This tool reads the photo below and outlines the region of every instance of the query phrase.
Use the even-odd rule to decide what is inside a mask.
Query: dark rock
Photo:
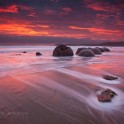
[[[110,52],[110,49],[105,47],[103,48],[105,52]]]
[[[100,50],[97,48],[90,48],[90,49],[93,53],[98,55],[102,54]]]
[[[105,89],[107,90],[102,91],[100,95],[97,95],[97,97],[98,101],[103,102],[111,102],[113,97],[118,94],[115,93],[115,92],[110,89]]]
[[[104,48],[95,47],[98,49],[102,52],[105,52]]]
[[[95,48],[97,48],[102,52],[110,52],[110,49],[106,47],[101,48],[97,47]]]
[[[20,54],[15,54],[18,55],[22,55]]]
[[[60,55],[61,56],[73,56],[73,52],[71,48],[69,46],[68,48],[61,52]]]
[[[68,47],[65,45],[60,45],[56,47],[53,52],[53,56],[73,56],[73,50],[69,47]]]
[[[76,54],[80,54],[78,53],[82,50],[88,49],[86,48],[78,48],[76,52]]]
[[[42,54],[40,52],[36,52],[36,56],[41,56]]]
[[[108,80],[117,80],[119,78],[115,76],[106,75],[102,77],[105,79]]]
[[[101,95],[105,95],[111,97],[109,98],[113,98],[116,94],[117,95],[115,92],[110,89],[107,89],[103,91],[102,90]]]
[[[56,47],[53,52],[53,56],[59,56],[61,52],[61,49],[58,47]]]
[[[101,52],[105,52],[106,51],[102,48],[99,48]]]
[[[67,46],[62,44],[63,45],[56,46],[58,47],[62,50],[60,51],[63,51],[67,49],[68,47]]]
[[[103,102],[111,102],[111,98],[109,96],[103,95],[98,95],[97,97],[98,101]]]
[[[25,50],[23,53],[27,53]]]
[[[78,55],[80,56],[89,57],[94,57],[96,55],[89,49],[84,49],[86,50],[81,50]]]

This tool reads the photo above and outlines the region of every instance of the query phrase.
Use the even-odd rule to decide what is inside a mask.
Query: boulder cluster
[[[105,89],[107,90],[102,91],[100,95],[97,95],[97,98],[99,102],[111,102],[113,97],[117,95],[115,92],[110,89]]]
[[[94,48],[89,48],[83,47],[85,48],[78,48],[76,52],[76,56],[77,55],[85,57],[94,57],[96,55],[101,55],[103,51],[104,52],[110,52],[110,49],[105,47],[101,48],[98,47]],[[73,50],[69,47],[65,45],[61,44],[63,45],[58,45],[53,51],[53,56],[59,57],[64,56],[73,56],[74,55]]]
[[[76,52],[77,55],[87,57],[94,57],[96,55],[101,55],[103,51],[104,52],[110,52],[109,48],[104,47],[102,48],[97,47],[95,48],[78,48]]]
[[[94,57],[96,55],[101,55],[103,51],[104,52],[110,52],[110,49],[105,47],[101,48],[98,47],[94,48],[89,48],[83,47],[85,48],[78,48],[76,52],[76,55],[86,57]],[[57,46],[56,47],[53,51],[53,56],[58,57],[73,56],[74,54],[73,50],[69,47],[63,44]],[[40,52],[36,52],[36,56],[41,56],[42,54]],[[27,53],[27,51],[23,51],[23,53]]]

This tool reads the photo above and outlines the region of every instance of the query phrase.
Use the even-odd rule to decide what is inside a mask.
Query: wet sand
[[[2,59],[0,61],[1,66],[0,83],[0,124],[63,124],[123,124],[124,120],[123,113],[124,115],[124,76],[124,62],[122,58],[124,55],[119,53],[123,53],[123,49],[119,51],[113,48],[112,52],[91,58],[90,59],[78,57],[76,56],[68,58],[56,58],[51,56],[49,51],[46,50],[45,55],[40,57],[35,57],[31,51],[25,55],[19,56],[14,55],[16,52],[2,54],[0,55]],[[101,103],[98,101],[96,96],[98,92],[106,88],[110,88],[115,91],[118,95],[113,99],[111,103]],[[119,77],[119,79],[115,81],[107,81],[101,77],[106,74],[114,75]]]

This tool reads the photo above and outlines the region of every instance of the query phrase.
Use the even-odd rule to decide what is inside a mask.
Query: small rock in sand
[[[119,78],[115,76],[106,75],[102,77],[105,79],[108,80],[117,80]]]
[[[40,52],[36,52],[36,56],[41,56],[42,54]]]
[[[100,95],[97,95],[97,97],[98,101],[103,102],[111,102],[113,97],[118,94],[115,93],[115,92],[110,89],[105,89],[107,90],[102,91]]]
[[[103,95],[98,95],[97,98],[99,102],[111,102],[111,98],[109,96]]]
[[[25,50],[23,53],[27,53]]]
[[[20,54],[15,54],[18,55],[22,55]]]

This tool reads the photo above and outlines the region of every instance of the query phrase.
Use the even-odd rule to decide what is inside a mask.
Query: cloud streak
[[[17,5],[11,5],[4,7],[0,7],[0,13],[18,13],[18,9]]]
[[[9,34],[15,35],[22,36],[20,35],[25,36],[43,36],[48,34],[48,32],[46,31],[37,31],[32,28],[37,28],[37,27],[41,28],[45,28],[45,29],[49,27],[46,25],[47,26],[43,25],[37,25],[35,26],[23,24],[1,24],[0,27],[0,33],[3,34],[7,34],[11,35]]]

